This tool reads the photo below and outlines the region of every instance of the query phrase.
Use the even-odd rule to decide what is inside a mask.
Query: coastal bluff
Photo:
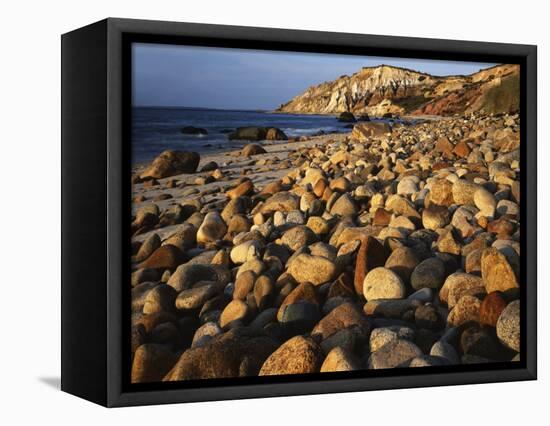
[[[399,67],[384,65],[363,68],[350,76],[344,75],[336,79],[313,86],[279,107],[275,112],[299,114],[338,114],[344,112],[380,117],[388,114],[395,115],[430,115],[447,116],[477,113],[491,114],[500,113],[516,113],[519,108],[519,65],[506,64],[488,68],[467,76],[436,76]]]

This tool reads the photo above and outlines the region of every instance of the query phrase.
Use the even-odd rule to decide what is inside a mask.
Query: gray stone
[[[406,367],[412,359],[422,355],[422,351],[413,343],[407,340],[401,339],[397,339],[389,342],[371,354],[368,363],[370,369],[384,369],[400,367]]]
[[[520,300],[516,300],[507,305],[506,307],[502,312],[497,322],[496,331],[497,329],[497,335],[502,344],[519,353],[520,347]]]

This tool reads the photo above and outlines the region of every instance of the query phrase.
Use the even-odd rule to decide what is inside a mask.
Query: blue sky
[[[273,109],[314,85],[356,72],[362,67],[386,64],[404,67],[437,75],[469,74],[494,65],[487,63],[441,61],[327,54],[288,52],[150,44],[134,44],[132,48],[133,70],[133,106],[180,106],[231,109]]]

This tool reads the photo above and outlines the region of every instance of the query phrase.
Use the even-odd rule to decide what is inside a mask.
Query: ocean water
[[[275,127],[280,128],[288,137],[317,134],[321,131],[328,133],[333,132],[350,132],[345,123],[339,123],[335,116],[313,115],[275,114],[267,112],[200,109],[182,108],[161,108],[135,107],[132,111],[132,158],[133,164],[139,164],[150,161],[163,151],[167,149],[178,150],[189,150],[206,153],[240,148],[246,142],[240,141],[229,141],[227,132],[239,127],[252,126]],[[206,128],[208,135],[195,135],[181,134],[180,129],[185,126],[190,126]]]

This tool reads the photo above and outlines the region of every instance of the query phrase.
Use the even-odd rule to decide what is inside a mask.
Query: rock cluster
[[[142,183],[135,184],[134,196],[140,195],[132,220],[132,381],[141,382],[412,367],[519,360],[520,343],[520,243],[519,141],[519,118],[515,115],[458,117],[406,125],[363,122],[348,137],[325,136],[313,144],[295,143],[284,160],[260,153],[238,158],[266,172],[250,173],[245,165],[237,170],[215,163],[183,183],[163,181],[152,187]],[[145,196],[156,187],[154,194],[170,192],[170,197],[155,202]],[[203,189],[204,180],[220,183],[213,190]],[[163,158],[181,164],[181,158],[163,153]],[[164,169],[156,159],[148,170]],[[159,180],[167,173],[149,174]]]

